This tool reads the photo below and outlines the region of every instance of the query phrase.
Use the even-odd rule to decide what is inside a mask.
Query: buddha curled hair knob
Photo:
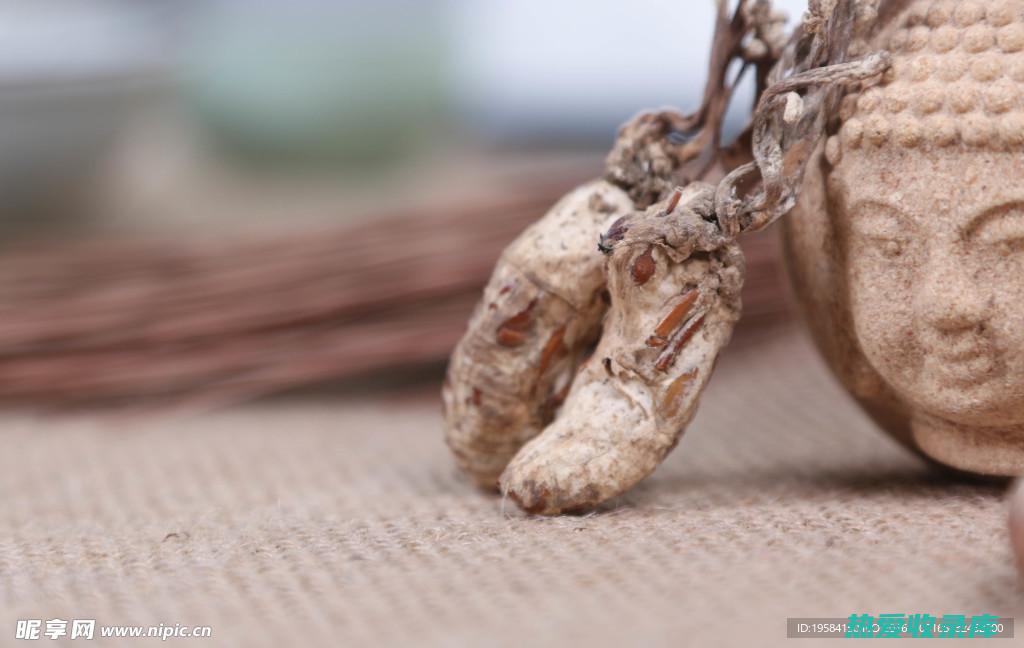
[[[896,27],[881,42],[893,56],[893,65],[883,77],[867,82],[844,98],[840,112],[841,129],[827,141],[826,154],[831,164],[837,164],[845,153],[889,147],[912,149],[954,147],[1005,150],[1024,145],[1024,0],[1001,0],[989,2],[938,0],[938,2],[913,2],[896,21]]]

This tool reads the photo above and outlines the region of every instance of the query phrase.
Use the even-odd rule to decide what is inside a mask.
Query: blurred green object
[[[250,157],[280,161],[323,159],[352,163],[389,161],[409,153],[438,127],[446,102],[442,17],[439,5],[432,2],[397,1],[324,3],[307,0],[295,3],[223,3],[200,14],[197,33],[187,57],[187,97],[207,129],[223,147]]]

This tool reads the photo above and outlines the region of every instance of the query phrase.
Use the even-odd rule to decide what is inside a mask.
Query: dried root
[[[587,509],[624,492],[651,473],[676,444],[696,409],[698,398],[708,380],[720,349],[727,343],[740,313],[740,290],[743,279],[743,260],[738,245],[724,238],[712,219],[714,187],[698,182],[647,210],[619,220],[601,242],[609,252],[608,279],[613,300],[599,346],[575,379],[558,419],[519,452],[501,476],[502,489],[529,512],[548,514]]]
[[[847,48],[863,21],[871,22],[872,0],[811,0],[802,28],[783,45],[780,21],[766,0],[742,0],[730,20],[721,1],[709,72],[709,83],[700,109],[689,117],[670,111],[640,115],[623,129],[609,157],[606,180],[587,185],[570,194],[505,252],[463,339],[453,355],[444,392],[448,441],[462,467],[482,485],[492,487],[500,474],[501,489],[528,511],[546,514],[587,509],[625,491],[652,472],[679,439],[739,314],[744,261],[734,239],[742,232],[765,227],[792,207],[807,162],[845,85],[882,73],[889,62],[884,53],[847,63]],[[737,60],[758,70],[759,103],[745,137],[746,163],[721,148],[720,128],[735,82],[725,80],[730,63]],[[590,344],[596,339],[606,309],[604,329],[594,355],[576,372]],[[598,249],[608,255],[604,270]],[[609,294],[610,309],[600,296]]]
[[[609,224],[633,210],[633,203],[622,190],[604,181],[594,181],[569,193],[504,251],[464,336],[453,353],[442,393],[444,400],[447,441],[462,468],[482,486],[495,489],[499,474],[521,446],[548,425],[569,389],[569,385],[584,352],[595,344],[607,305],[605,298],[604,260],[595,243]]]

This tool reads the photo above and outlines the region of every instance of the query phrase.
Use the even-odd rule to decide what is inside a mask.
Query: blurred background
[[[577,182],[598,176],[618,126],[641,109],[671,105],[693,110],[702,91],[713,22],[714,2],[541,0],[202,0],[6,0],[0,8],[0,403],[49,406],[167,402],[210,405],[320,385],[352,389],[421,381],[434,383],[501,248]],[[786,312],[771,234],[748,242],[751,267],[746,308],[751,327]],[[741,128],[752,100],[749,86],[734,101],[728,130]],[[795,20],[805,2],[777,1]]]

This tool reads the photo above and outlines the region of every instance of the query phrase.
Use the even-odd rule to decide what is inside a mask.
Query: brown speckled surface
[[[584,517],[528,518],[493,495],[482,494],[457,472],[442,439],[439,408],[434,400],[396,406],[385,401],[272,403],[186,418],[149,422],[85,415],[67,419],[3,415],[0,473],[0,645],[12,644],[16,618],[96,618],[100,624],[184,624],[213,626],[215,641],[168,640],[184,645],[249,646],[320,645],[782,645],[787,616],[844,617],[854,612],[1021,613],[1024,594],[1015,575],[1006,528],[1005,486],[956,481],[929,468],[876,429],[831,378],[802,333],[783,328],[759,341],[731,347],[723,358],[688,434],[656,474],[605,512]]]

